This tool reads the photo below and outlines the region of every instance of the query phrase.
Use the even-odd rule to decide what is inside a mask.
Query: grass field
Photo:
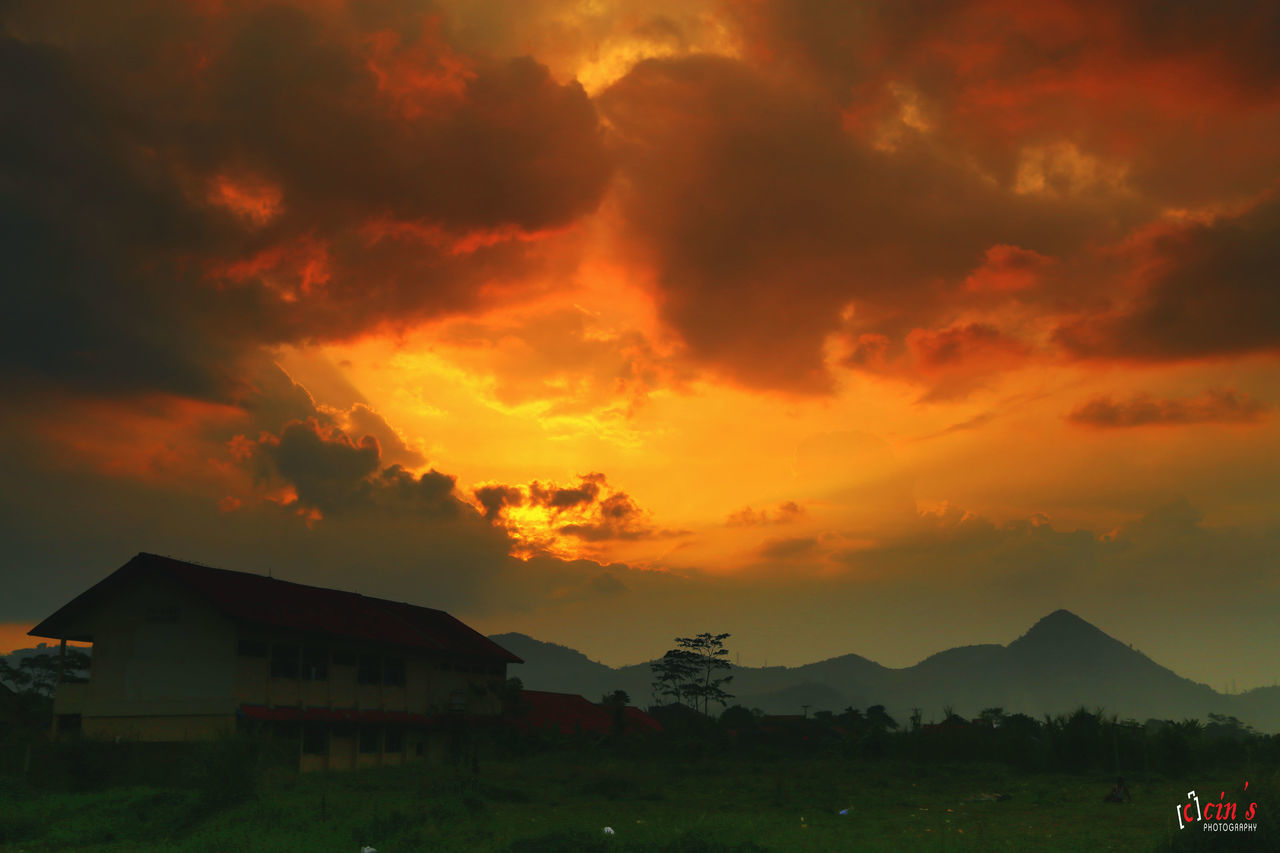
[[[236,851],[355,851],[368,844],[382,853],[417,851],[731,851],[1154,851],[1178,833],[1173,808],[1196,783],[1215,798],[1222,787],[1236,800],[1243,780],[1131,778],[1132,804],[1103,805],[1109,778],[1020,773],[1003,766],[810,759],[669,762],[652,759],[589,758],[582,755],[544,755],[482,764],[478,774],[437,765],[300,776],[280,771],[266,773],[255,796],[240,800],[203,789],[132,787],[85,793],[34,793],[10,786],[0,792],[0,851],[197,851],[205,853]],[[1274,785],[1275,778],[1253,781],[1249,792]],[[1227,849],[1215,837],[1195,849]],[[1006,801],[982,800],[982,795],[1009,794]]]

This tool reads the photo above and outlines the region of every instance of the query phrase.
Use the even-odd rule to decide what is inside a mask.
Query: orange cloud
[[[1135,295],[1121,294],[1109,310],[1063,319],[1054,333],[1055,340],[1075,357],[1167,361],[1280,351],[1280,290],[1275,287],[1275,270],[1280,268],[1280,197],[1270,195],[1243,212],[1164,225],[1150,229],[1133,246]]]
[[[977,362],[991,362],[1026,354],[1029,349],[1026,345],[1006,335],[996,327],[982,323],[972,323],[962,326],[954,326],[938,330],[915,329],[907,337],[908,347],[925,370],[944,370],[973,364]]]
[[[985,251],[985,262],[965,279],[965,287],[971,291],[1015,292],[1025,290],[1037,285],[1043,272],[1054,264],[1054,260],[1035,251],[998,243]]]
[[[225,471],[217,464],[218,442],[204,438],[245,423],[249,416],[238,406],[164,395],[153,395],[140,400],[91,399],[63,400],[57,407],[32,414],[28,423],[59,456],[61,465],[83,465],[107,475],[159,483],[187,478],[200,483],[223,479]]]
[[[605,543],[679,536],[681,531],[662,530],[653,526],[647,514],[624,492],[610,488],[603,473],[591,473],[580,477],[578,484],[570,486],[534,482],[516,486],[489,484],[476,487],[472,493],[490,521],[507,529],[518,543],[515,553],[527,557],[541,553],[557,555],[568,558],[597,555],[599,546]]]
[[[392,99],[405,119],[415,119],[424,112],[439,108],[442,101],[457,101],[463,98],[467,87],[477,76],[473,62],[453,51],[440,35],[440,21],[438,17],[429,17],[422,21],[419,37],[406,45],[398,32],[389,29],[375,32],[365,37],[369,48],[368,68],[376,78],[378,91]]]
[[[1182,399],[1160,399],[1144,394],[1137,394],[1124,401],[1117,401],[1110,397],[1099,397],[1081,404],[1066,417],[1070,422],[1080,425],[1099,428],[1117,428],[1215,423],[1224,424],[1253,424],[1264,419],[1272,407],[1255,398],[1231,389],[1214,389],[1206,392],[1198,397]]]
[[[804,508],[794,501],[788,501],[778,505],[774,510],[764,509],[758,511],[749,506],[745,507],[730,514],[726,522],[729,527],[750,527],[779,524],[785,524],[793,521],[804,514]]]
[[[211,203],[220,205],[260,226],[268,223],[281,213],[282,193],[279,187],[262,181],[235,179],[225,175],[218,175],[211,181],[210,198]]]

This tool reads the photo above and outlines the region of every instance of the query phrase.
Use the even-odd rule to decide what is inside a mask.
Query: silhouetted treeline
[[[881,706],[811,714],[767,715],[736,705],[713,718],[679,703],[648,709],[663,724],[663,732],[613,731],[605,733],[520,732],[494,724],[475,728],[462,724],[440,734],[448,740],[443,759],[481,773],[487,760],[550,752],[587,753],[673,761],[823,757],[859,761],[887,759],[910,762],[999,762],[1028,772],[1064,772],[1109,775],[1152,774],[1190,778],[1199,773],[1236,768],[1266,770],[1280,766],[1280,736],[1257,733],[1234,718],[1214,715],[1208,720],[1119,720],[1100,711],[1080,708],[1069,714],[1034,718],[993,708],[970,720],[945,710],[939,722],[925,722],[921,712],[900,723]],[[49,743],[41,736],[17,739],[11,733],[0,741],[0,777],[42,789],[81,790],[140,783],[194,785],[211,791],[252,787],[242,784],[268,766],[290,773],[296,768],[296,750],[288,743],[236,738],[206,744],[108,743],[83,738]]]
[[[663,732],[629,736],[546,733],[502,736],[502,752],[513,754],[562,749],[596,748],[640,755],[668,755],[674,759],[704,757],[823,755],[851,759],[890,759],[937,762],[985,761],[1003,763],[1027,771],[1115,774],[1146,773],[1169,775],[1236,767],[1274,767],[1280,765],[1280,735],[1260,734],[1233,717],[1212,714],[1208,720],[1121,720],[1098,709],[1079,708],[1072,713],[1036,718],[989,707],[978,718],[966,719],[944,708],[940,721],[925,722],[921,712],[902,722],[890,717],[880,705],[834,713],[768,715],[739,706],[729,707],[717,718],[704,715],[685,705],[673,704],[648,709],[664,726]]]

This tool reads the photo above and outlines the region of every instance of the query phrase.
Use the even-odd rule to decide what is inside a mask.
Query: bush
[[[212,810],[222,809],[247,800],[256,793],[267,756],[268,745],[262,741],[241,736],[228,736],[198,745],[193,756],[191,782],[198,794],[200,803]]]

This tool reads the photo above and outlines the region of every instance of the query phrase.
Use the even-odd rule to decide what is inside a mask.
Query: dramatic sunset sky
[[[1270,684],[1280,675],[1280,13],[1276,2],[879,0],[868,2],[641,0],[312,0],[130,0],[68,7],[39,0],[0,0],[0,441],[0,651],[30,645],[26,629],[141,550],[444,608],[486,632],[522,631],[618,665],[661,655],[677,634],[727,630],[743,664],[797,664],[852,651],[897,667],[951,645],[1008,641],[1063,606],[1178,672],[1218,688]]]

